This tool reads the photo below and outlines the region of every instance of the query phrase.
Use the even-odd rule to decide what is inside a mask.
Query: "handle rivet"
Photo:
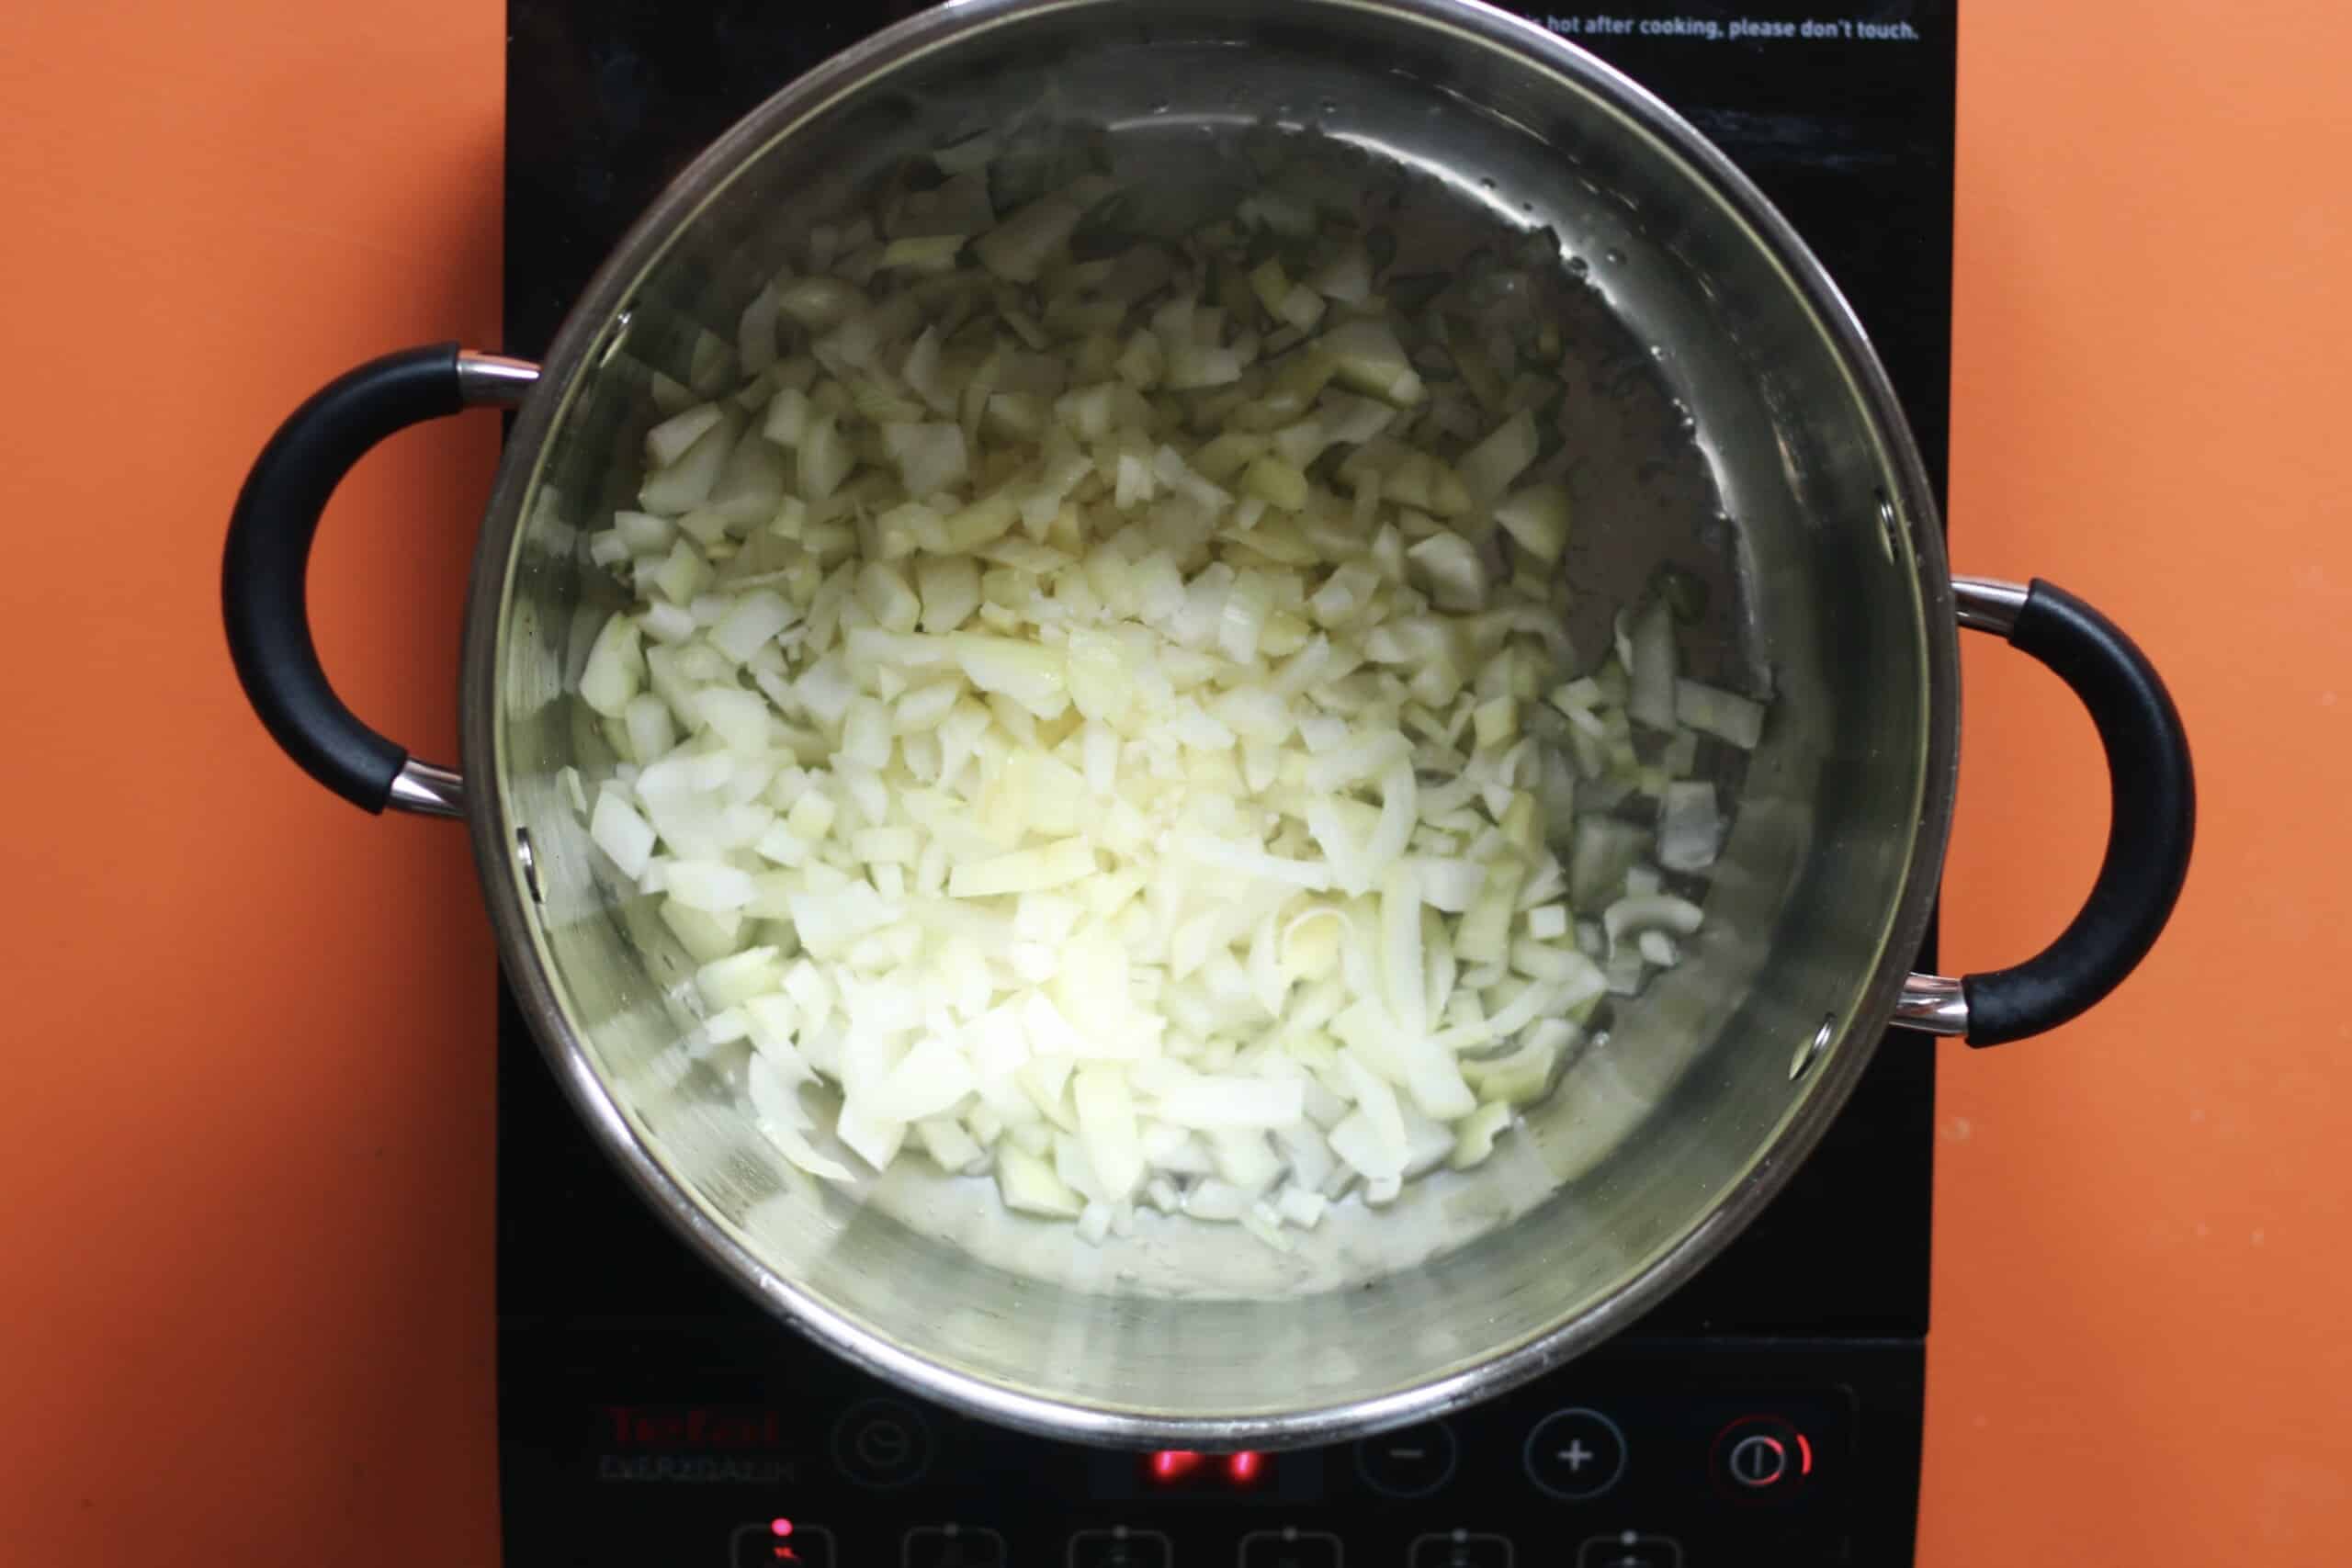
[[[514,833],[516,859],[526,888],[535,904],[544,906],[546,900],[531,840],[527,829],[517,829]]]
[[[1789,1080],[1794,1082],[1803,1077],[1825,1052],[1835,1032],[1835,1016],[1826,1016],[1809,1038],[1800,1043],[1790,1060],[1788,1070]]]

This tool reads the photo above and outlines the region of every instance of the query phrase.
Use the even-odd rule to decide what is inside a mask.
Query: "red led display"
[[[1244,1450],[1224,1455],[1208,1455],[1192,1450],[1159,1450],[1148,1455],[1142,1468],[1147,1489],[1157,1492],[1209,1493],[1255,1487],[1271,1473],[1271,1457],[1259,1452]]]
[[[1153,1479],[1163,1483],[1172,1483],[1191,1474],[1201,1466],[1203,1456],[1197,1452],[1187,1450],[1161,1450],[1150,1455],[1149,1468]]]

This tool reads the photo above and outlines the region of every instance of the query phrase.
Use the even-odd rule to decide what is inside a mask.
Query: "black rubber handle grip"
[[[2086,705],[2103,743],[2111,784],[2111,819],[2105,856],[2082,911],[2047,949],[2021,964],[1962,979],[1971,1045],[1991,1045],[2045,1032],[2070,1021],[2112,991],[2147,953],[2174,908],[2191,856],[2195,822],[2194,780],[2186,730],[2165,685],[2140,649],[2107,617],[2076,597],[2039,579],[2033,581],[2007,640],[2054,671]]]
[[[334,692],[317,656],[307,612],[306,570],[317,527],[333,491],[372,446],[406,427],[461,411],[458,344],[450,343],[394,353],[356,368],[312,395],[279,428],[254,464],[232,511],[222,567],[222,602],[231,655],[247,696],[271,735],[300,767],[336,794],[370,812],[381,812],[408,753],[359,720]]]

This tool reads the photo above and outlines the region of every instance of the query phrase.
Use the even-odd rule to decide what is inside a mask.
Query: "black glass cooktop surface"
[[[1894,1034],[1818,1150],[1748,1233],[1626,1337],[1506,1399],[1449,1419],[1442,1429],[1256,1461],[1111,1458],[985,1427],[922,1405],[837,1364],[777,1325],[684,1250],[628,1190],[573,1121],[502,989],[498,1263],[503,1491],[509,1563],[899,1564],[1450,1568],[1909,1562],[1916,1508],[1928,1275],[1933,1059],[1926,1041]],[[1877,0],[1843,14],[1766,3],[1524,13],[1628,71],[1720,144],[1787,214],[1845,289],[1888,366],[1940,491],[1948,413],[1954,41],[1952,0]],[[890,2],[809,10],[732,0],[510,0],[505,349],[540,353],[606,250],[673,174],[742,113],[798,72],[916,7]]]

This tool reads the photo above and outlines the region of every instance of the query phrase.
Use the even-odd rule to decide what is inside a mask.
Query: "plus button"
[[[1523,1452],[1530,1479],[1545,1493],[1566,1501],[1582,1501],[1609,1492],[1619,1481],[1629,1460],[1625,1435],[1613,1420],[1598,1410],[1578,1406],[1555,1411],[1531,1429]]]

